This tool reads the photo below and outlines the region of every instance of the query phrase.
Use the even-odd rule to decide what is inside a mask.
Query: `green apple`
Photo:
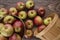
[[[13,29],[12,25],[8,24],[5,24],[5,27],[1,29],[1,35],[3,35],[5,37],[10,37],[13,33]]]
[[[9,13],[12,15],[17,15],[17,9],[15,7],[11,7],[9,10]]]
[[[0,15],[6,15],[7,13],[7,9],[3,8],[0,8]]]
[[[20,11],[18,15],[19,18],[22,19],[26,19],[27,15],[28,14],[24,11]]]
[[[37,14],[38,13],[34,10],[30,10],[28,13],[29,18],[34,18]]]
[[[5,27],[3,23],[0,23],[0,33],[2,29],[3,28]]]
[[[5,17],[7,13],[7,9],[3,8],[0,8],[0,20]]]
[[[3,20],[4,23],[13,23],[15,19],[13,16],[7,15],[9,16],[6,16]]]
[[[52,18],[50,17],[46,17],[48,18],[44,19],[44,24],[47,25],[52,21]]]
[[[34,7],[34,2],[31,0],[30,2],[30,0],[26,2],[26,8],[31,9]]]
[[[33,31],[31,30],[26,30],[25,35],[24,34],[25,38],[31,38],[33,34]]]

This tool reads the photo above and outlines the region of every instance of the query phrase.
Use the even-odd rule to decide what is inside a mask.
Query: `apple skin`
[[[5,24],[5,27],[1,29],[1,35],[3,35],[5,37],[10,37],[13,33],[13,29],[12,25],[8,24]]]
[[[2,29],[3,28],[5,27],[3,23],[0,23],[0,33]]]
[[[37,25],[41,25],[43,22],[42,18],[40,16],[36,16],[34,19],[34,23]]]
[[[4,15],[0,15],[0,20],[2,20],[5,16]]]
[[[22,22],[18,20],[16,21],[15,21],[13,25],[15,32],[20,32],[23,26]]]
[[[26,8],[28,9],[32,9],[34,7],[35,3],[31,0],[30,0],[26,2]]]
[[[19,18],[22,19],[26,19],[27,17],[27,13],[24,11],[20,11],[18,15]]]
[[[52,21],[52,18],[50,17],[46,17],[48,18],[44,19],[44,24],[47,25]]]
[[[0,8],[0,15],[6,15],[8,13],[7,9],[3,8]]]
[[[40,32],[47,26],[43,25],[39,25],[41,26],[38,26],[38,31]]]
[[[33,26],[34,25],[32,20],[26,20],[25,24],[26,26],[26,28],[31,29]]]
[[[33,35],[33,31],[31,30],[26,30],[25,35],[24,34],[25,38],[31,38]]]
[[[43,17],[45,14],[45,8],[44,7],[40,7],[38,10],[38,14]]]
[[[1,30],[5,27],[3,23],[0,23],[0,36],[3,36],[1,34]]]
[[[13,16],[7,15],[3,20],[4,23],[10,23],[10,24],[14,22],[15,18]]]
[[[19,10],[23,10],[25,8],[25,4],[22,2],[18,2],[17,5],[16,9],[17,8]]]
[[[10,37],[9,36],[9,40],[22,40],[20,36],[21,35],[19,35],[15,33]]]
[[[0,20],[4,18],[8,12],[7,13],[7,9],[3,8],[0,8]]]
[[[5,36],[0,35],[0,40],[7,40],[7,38],[3,37]]]
[[[9,14],[13,15],[17,15],[17,9],[15,7],[11,7],[9,10]]]
[[[37,14],[38,13],[34,10],[30,10],[29,12],[28,10],[28,17],[30,18],[34,18]]]

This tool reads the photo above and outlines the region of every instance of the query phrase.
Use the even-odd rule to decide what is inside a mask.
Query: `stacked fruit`
[[[21,40],[21,35],[20,37],[21,34],[20,34],[23,27],[23,25],[22,21],[21,21],[17,19],[13,16],[9,15],[6,15],[3,19],[2,21],[1,19],[0,26],[0,40]],[[22,34],[22,35],[23,35],[24,34]]]
[[[0,40],[21,40],[21,38],[20,34],[23,27],[23,25],[22,21],[18,20],[18,19],[11,15],[8,15],[8,13],[7,9],[3,8],[0,8]]]
[[[27,39],[28,38],[32,37],[34,33],[36,30],[37,28],[37,32],[41,32],[52,20],[52,19],[53,18],[49,17],[45,19],[43,19],[43,18],[45,14],[45,8],[43,7],[38,8],[38,10],[35,10],[34,8],[35,4],[34,1],[30,0],[32,1],[28,1],[24,4],[23,2],[18,2],[16,5],[16,7],[12,7],[8,10],[4,8],[0,8],[0,40],[17,40],[21,40],[21,36],[20,35],[22,34],[20,34],[22,30],[23,26],[23,23],[19,20],[14,17],[19,17],[17,18],[22,19],[25,25],[25,30],[26,28],[24,35]],[[36,28],[34,32],[33,29],[35,28]],[[7,38],[8,38],[9,39],[7,39]]]
[[[25,36],[27,38],[29,38],[33,36],[33,32],[35,34],[36,29],[34,32],[33,29],[36,28],[38,32],[42,31],[51,21],[52,19],[53,18],[49,17],[45,19],[43,19],[43,18],[45,14],[45,8],[41,6],[41,8],[40,6],[37,10],[35,9],[34,8],[35,4],[34,1],[28,1],[24,4],[23,2],[18,2],[17,4],[17,8],[19,11],[17,15],[18,18],[23,20],[23,21],[25,24],[25,28],[26,28],[24,37]]]

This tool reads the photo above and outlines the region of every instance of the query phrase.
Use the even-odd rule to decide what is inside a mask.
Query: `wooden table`
[[[47,15],[52,12],[57,12],[57,15],[58,13],[60,17],[60,0],[34,0],[35,2],[35,8],[39,8],[40,6],[44,6],[46,10],[46,15]],[[26,2],[26,0],[0,0],[0,7],[11,8],[9,7],[15,6],[17,2],[22,1],[22,2]],[[38,39],[34,37],[30,39],[27,39],[23,38],[23,40],[41,40],[39,39]]]

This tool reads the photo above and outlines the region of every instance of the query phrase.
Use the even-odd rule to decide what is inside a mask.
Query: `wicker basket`
[[[60,20],[57,14],[56,13],[52,13],[54,14],[48,15],[54,18],[53,19],[51,23],[42,31],[36,35],[35,34],[36,37],[41,39],[44,40],[60,40]]]

